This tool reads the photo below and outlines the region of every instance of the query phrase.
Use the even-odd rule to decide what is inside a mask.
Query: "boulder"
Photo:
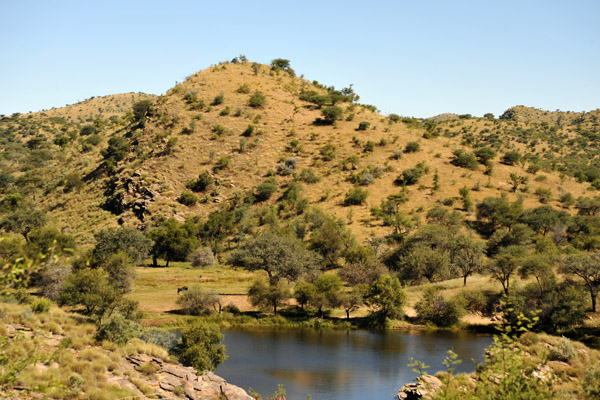
[[[444,384],[436,377],[431,375],[424,375],[417,378],[417,383],[409,383],[400,388],[397,397],[400,400],[415,400],[432,398],[434,393]]]

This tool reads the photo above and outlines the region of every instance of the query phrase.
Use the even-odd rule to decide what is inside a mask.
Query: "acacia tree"
[[[488,270],[492,276],[493,279],[497,280],[501,283],[505,293],[507,296],[509,294],[510,280],[512,276],[522,265],[524,256],[526,255],[526,248],[522,246],[508,246],[508,247],[501,249],[492,262],[488,266]]]
[[[382,318],[399,318],[403,316],[404,312],[403,308],[406,301],[406,294],[402,289],[400,281],[396,278],[389,275],[383,275],[373,283],[366,298],[367,304],[375,308],[378,315]]]
[[[463,283],[466,287],[467,278],[471,275],[481,270],[484,263],[484,252],[485,244],[482,242],[477,242],[464,236],[459,236],[454,243],[453,256],[453,266],[459,270],[463,278]]]
[[[157,258],[162,258],[166,260],[166,268],[171,260],[178,261],[185,261],[192,249],[193,245],[193,239],[183,225],[172,219],[170,219],[162,225],[156,228],[149,233],[150,238],[155,241],[151,251],[154,266],[158,265]]]
[[[597,295],[600,291],[600,254],[594,253],[580,253],[567,256],[563,261],[561,268],[561,272],[574,275],[583,280],[585,285],[589,292],[592,303],[592,311],[596,312]]]
[[[265,233],[253,239],[249,240],[240,248],[234,251],[229,258],[229,262],[233,265],[241,267],[249,270],[263,270],[267,272],[270,284],[273,285],[283,278],[294,281],[303,274],[314,271],[319,262],[319,258],[317,254],[307,249],[301,241],[293,237],[279,235],[272,233]]]

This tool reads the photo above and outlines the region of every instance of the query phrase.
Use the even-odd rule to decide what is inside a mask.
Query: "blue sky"
[[[294,70],[307,78],[340,88],[352,84],[364,103],[376,105],[382,112],[426,118],[444,112],[498,115],[511,106],[520,104],[551,110],[587,111],[600,107],[600,1],[387,1],[168,1],[56,1],[0,0],[0,114],[33,111],[70,104],[90,97],[131,91],[161,94],[190,74],[243,53],[252,61],[268,63],[275,58],[290,58]]]

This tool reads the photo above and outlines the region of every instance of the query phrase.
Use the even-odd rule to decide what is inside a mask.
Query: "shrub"
[[[398,114],[395,114],[393,113],[389,115],[388,118],[390,121],[395,123],[400,122],[401,118]]]
[[[516,151],[509,151],[504,154],[502,158],[502,163],[508,165],[514,165],[519,162],[521,161],[522,157],[520,153]]]
[[[482,147],[475,150],[474,154],[477,158],[480,163],[486,165],[495,157],[496,153],[494,150],[488,147]]]
[[[300,180],[307,183],[311,184],[319,182],[320,178],[309,168],[306,168],[301,171],[300,176]]]
[[[185,327],[182,331],[181,343],[178,351],[181,361],[186,365],[192,366],[200,373],[207,370],[213,370],[227,358],[225,347],[222,343],[223,337],[217,325],[210,325],[206,322],[197,320]]]
[[[460,149],[453,152],[453,157],[451,163],[456,166],[470,169],[474,170],[477,169],[478,165],[477,159],[475,157],[472,153]]]
[[[364,190],[357,186],[354,186],[346,195],[344,201],[344,205],[348,206],[355,205],[361,205],[365,201],[368,196],[369,192],[366,190]]]
[[[416,167],[410,168],[403,171],[401,177],[399,177],[395,180],[399,183],[407,185],[412,185],[416,184],[423,175],[424,175],[425,171],[423,168]]]
[[[264,182],[258,185],[256,191],[255,196],[258,201],[265,201],[269,199],[273,193],[277,192],[277,186],[271,178],[271,179]]]
[[[395,150],[390,157],[390,158],[394,160],[398,160],[398,159],[402,158],[403,154],[404,153],[400,150]]]
[[[200,247],[193,251],[190,257],[191,265],[196,268],[206,268],[211,267],[215,265],[215,257],[213,251],[208,247]]]
[[[96,334],[96,338],[99,340],[108,340],[117,344],[122,345],[128,342],[129,340],[140,336],[142,332],[142,328],[140,324],[135,321],[125,318],[119,311],[111,315],[104,321],[100,325]]]
[[[196,204],[199,200],[199,198],[193,193],[189,191],[185,191],[181,193],[182,194],[178,197],[177,201],[182,204],[188,206],[192,206]]]
[[[336,154],[335,155],[336,147],[336,146],[330,143],[326,144],[326,145],[319,149],[319,151],[324,161],[330,161],[335,158]]]
[[[184,94],[183,98],[188,104],[195,103],[199,100],[197,91],[188,91]]]
[[[336,106],[329,106],[331,107],[327,107],[322,110],[323,122],[330,125],[334,123],[338,120],[342,118],[343,112],[343,111],[340,107]]]
[[[359,131],[363,131],[367,130],[370,126],[370,123],[365,121],[361,122],[360,122],[358,127],[357,130]]]
[[[296,167],[297,163],[297,159],[293,157],[289,157],[284,160],[283,164],[280,164],[277,169],[277,173],[281,175],[289,175],[293,173]]]
[[[367,141],[365,144],[364,148],[364,152],[373,152],[375,147],[375,143],[372,141]]]
[[[464,310],[460,307],[459,302],[453,300],[449,301],[446,301],[437,288],[432,286],[430,286],[425,289],[422,299],[414,306],[419,318],[422,322],[427,322],[432,323],[437,326],[446,327],[456,324],[464,313]]]
[[[421,150],[420,144],[417,142],[408,142],[405,147],[404,152],[407,153],[412,153],[417,152]]]
[[[212,126],[211,130],[217,135],[219,136],[223,135],[226,131],[225,127],[221,126],[223,125],[216,125]]]
[[[43,313],[48,312],[52,303],[49,299],[45,298],[42,297],[33,301],[30,306],[31,310],[35,313]]]
[[[55,301],[58,299],[61,289],[66,278],[71,271],[71,267],[67,264],[57,260],[52,260],[44,266],[40,272],[39,286],[41,287],[42,293],[45,297]]]
[[[247,83],[243,83],[245,84],[240,85],[236,91],[238,93],[242,94],[246,94],[250,93],[250,85]]]
[[[85,125],[81,128],[80,133],[81,136],[87,136],[98,133],[98,129],[96,126],[89,124],[87,125]]]
[[[258,108],[263,107],[266,103],[266,98],[261,92],[257,91],[251,95],[248,105],[255,108]]]
[[[214,106],[222,104],[224,100],[224,95],[223,93],[219,93],[213,100],[212,105]]]
[[[220,158],[214,168],[215,171],[219,171],[228,168],[231,162],[231,158],[225,156]]]
[[[535,195],[538,196],[540,203],[545,204],[552,200],[552,192],[551,190],[547,188],[542,188],[540,187],[535,190]]]
[[[180,296],[177,300],[177,304],[181,306],[183,311],[187,314],[192,315],[198,315],[209,314],[213,312],[220,312],[221,304],[220,298],[216,292],[210,291],[205,289],[200,286],[194,286],[189,288],[189,290],[181,292]]]
[[[367,186],[372,184],[375,182],[375,178],[373,174],[369,172],[365,171],[360,176],[359,181],[359,185],[363,186]]]
[[[249,124],[246,129],[242,132],[242,136],[249,137],[253,135],[255,131],[255,127],[253,125]]]
[[[556,346],[551,350],[549,356],[551,360],[561,361],[568,362],[576,357],[577,353],[572,342],[568,339],[564,337],[561,337],[558,342]]]
[[[198,178],[189,182],[186,186],[189,189],[195,192],[201,192],[205,190],[212,184],[214,180],[212,176],[208,172],[204,172],[199,174]]]

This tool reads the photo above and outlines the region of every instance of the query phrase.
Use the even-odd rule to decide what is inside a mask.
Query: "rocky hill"
[[[511,200],[522,198],[526,207],[548,204],[563,208],[561,200],[567,193],[574,198],[595,194],[594,180],[600,177],[596,136],[599,130],[598,111],[587,113],[547,112],[520,106],[511,108],[499,118],[462,116],[424,120],[379,114],[374,106],[359,104],[351,87],[339,90],[297,76],[288,66],[270,66],[236,61],[201,70],[159,97],[130,94],[92,99],[75,105],[41,113],[3,117],[0,121],[2,178],[0,188],[5,195],[17,190],[49,214],[52,224],[64,232],[75,233],[82,243],[89,242],[94,230],[124,224],[144,228],[159,214],[181,220],[194,215],[204,216],[220,208],[222,202],[256,193],[257,185],[270,179],[278,188],[269,200],[257,202],[256,209],[277,202],[291,182],[298,181],[310,208],[315,206],[347,222],[350,229],[360,239],[391,233],[370,211],[391,196],[403,196],[402,211],[418,224],[432,205],[442,204],[463,212],[461,187],[475,204],[486,197],[505,195]],[[346,196],[357,184],[369,193],[361,205],[347,207]],[[146,99],[150,105],[137,117],[129,111],[131,103]],[[190,194],[190,184],[205,172],[209,184]],[[490,159],[476,161],[472,153],[483,147],[493,150]],[[407,184],[402,172],[418,167],[420,177]],[[120,137],[119,161],[107,163],[111,153]],[[322,114],[337,108],[339,113],[330,120]],[[511,151],[516,158],[504,159]]]

